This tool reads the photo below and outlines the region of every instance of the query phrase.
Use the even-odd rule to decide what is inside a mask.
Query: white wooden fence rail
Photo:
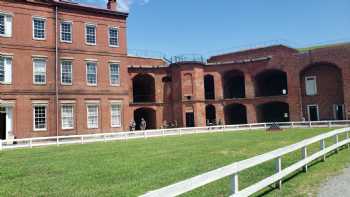
[[[117,140],[123,140],[143,138],[148,138],[165,136],[182,135],[200,133],[222,132],[233,131],[247,131],[252,130],[265,129],[274,124],[278,124],[282,128],[292,128],[325,127],[343,127],[350,126],[350,120],[344,120],[340,121],[331,121],[301,122],[290,122],[268,123],[245,124],[239,125],[224,125],[205,127],[183,128],[164,129],[152,130],[129,132],[106,133],[96,134],[78,135],[62,136],[44,137],[30,138],[20,139],[4,140],[0,140],[0,151],[6,149],[26,148],[30,148],[40,146],[58,145],[69,144],[80,144],[96,142],[103,142]]]
[[[157,190],[146,193],[141,197],[161,197],[165,196],[170,197],[180,195],[229,176],[231,176],[231,197],[245,197],[253,194],[275,183],[277,187],[282,187],[282,179],[294,172],[300,169],[307,171],[308,164],[319,158],[325,159],[326,154],[332,151],[338,151],[339,148],[345,145],[350,146],[350,140],[349,135],[350,127],[339,129],[304,140],[294,144],[260,155],[219,168],[183,181],[174,184]],[[238,180],[239,173],[245,170],[271,160],[275,160],[276,169],[276,173],[246,188],[239,190],[239,178]],[[283,169],[282,168],[282,157],[287,154],[301,149],[302,156],[301,160]],[[307,148],[309,145],[320,142],[320,151],[308,156]],[[334,137],[334,144],[326,147],[325,140]],[[339,141],[339,135],[345,134],[345,138],[341,141]]]

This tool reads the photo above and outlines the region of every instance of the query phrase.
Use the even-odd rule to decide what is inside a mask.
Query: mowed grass
[[[0,196],[116,196],[120,197],[129,196],[137,196],[149,191],[192,177],[216,168],[279,148],[322,133],[331,129],[294,129],[281,132],[254,131],[246,132],[234,132],[203,134],[124,141],[78,145],[55,146],[42,148],[24,149],[0,152]],[[261,194],[272,196],[308,196],[313,193],[323,179],[338,172],[350,162],[349,151],[345,150],[331,157],[325,162],[312,166],[307,174],[302,173],[285,183],[282,190],[266,190]],[[240,173],[240,186],[245,187],[260,180],[273,173],[275,168],[274,161],[271,161]],[[229,177],[188,193],[183,196],[228,196],[230,182]],[[283,158],[283,164],[288,165],[300,159],[300,153],[296,152]],[[312,152],[319,148],[319,144],[315,144],[309,151]],[[330,138],[328,145],[332,143]]]

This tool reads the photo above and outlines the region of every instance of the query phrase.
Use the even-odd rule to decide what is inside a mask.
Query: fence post
[[[0,138],[0,151],[4,150],[3,149],[3,142]]]
[[[147,133],[148,132],[144,131],[144,138],[147,138]]]
[[[335,135],[335,144],[338,145],[339,141],[339,135]],[[339,147],[337,147],[335,151],[337,154],[339,150]]]
[[[350,137],[349,136],[349,132],[347,130],[346,135],[346,136],[347,141]],[[348,149],[350,149],[350,143],[347,144]]]
[[[282,168],[282,158],[280,157],[279,156],[276,160],[276,173],[277,173],[281,172]],[[280,189],[282,188],[282,179],[280,180],[276,183],[276,187]]]
[[[328,127],[331,128],[331,121],[328,122]]]
[[[325,140],[324,139],[320,141],[320,149],[323,150],[326,148]],[[326,159],[326,154],[324,154],[322,160],[323,161],[327,160]]]
[[[81,138],[81,144],[84,144],[84,140],[82,135]]]
[[[291,122],[291,128],[294,128],[294,122]]]
[[[59,137],[57,135],[56,140],[56,145],[59,146]]]
[[[301,151],[302,155],[302,159],[306,159],[307,157],[307,147],[306,146],[302,148]],[[306,164],[303,168],[304,172],[307,172],[308,170],[308,164]]]
[[[311,129],[312,125],[312,122],[310,120],[309,122],[309,126]]]
[[[30,148],[32,148],[32,139],[30,139],[29,143],[30,141]]]
[[[231,194],[237,194],[239,190],[239,183],[238,174],[236,173],[237,174],[233,174],[231,180]]]
[[[103,135],[104,139],[104,142],[106,142],[106,134]]]

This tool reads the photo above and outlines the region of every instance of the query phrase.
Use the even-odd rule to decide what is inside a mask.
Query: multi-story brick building
[[[116,11],[116,0],[109,0],[106,9],[88,7],[68,1],[56,0],[0,0],[0,134],[2,139],[32,137],[125,131],[133,118],[139,126],[141,117],[146,119],[148,129],[160,128],[165,121],[175,123],[176,126],[203,126],[209,123],[235,124],[273,121],[343,119],[347,119],[350,105],[350,95],[346,81],[350,81],[350,45],[346,44],[301,52],[285,46],[273,46],[214,56],[206,60],[188,60],[179,58],[169,63],[160,59],[156,59],[127,56],[126,31],[127,14]]]

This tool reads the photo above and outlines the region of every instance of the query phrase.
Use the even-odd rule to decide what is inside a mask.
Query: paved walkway
[[[350,168],[348,168],[344,170],[343,174],[330,178],[329,180],[322,185],[319,191],[318,197],[350,197]]]

